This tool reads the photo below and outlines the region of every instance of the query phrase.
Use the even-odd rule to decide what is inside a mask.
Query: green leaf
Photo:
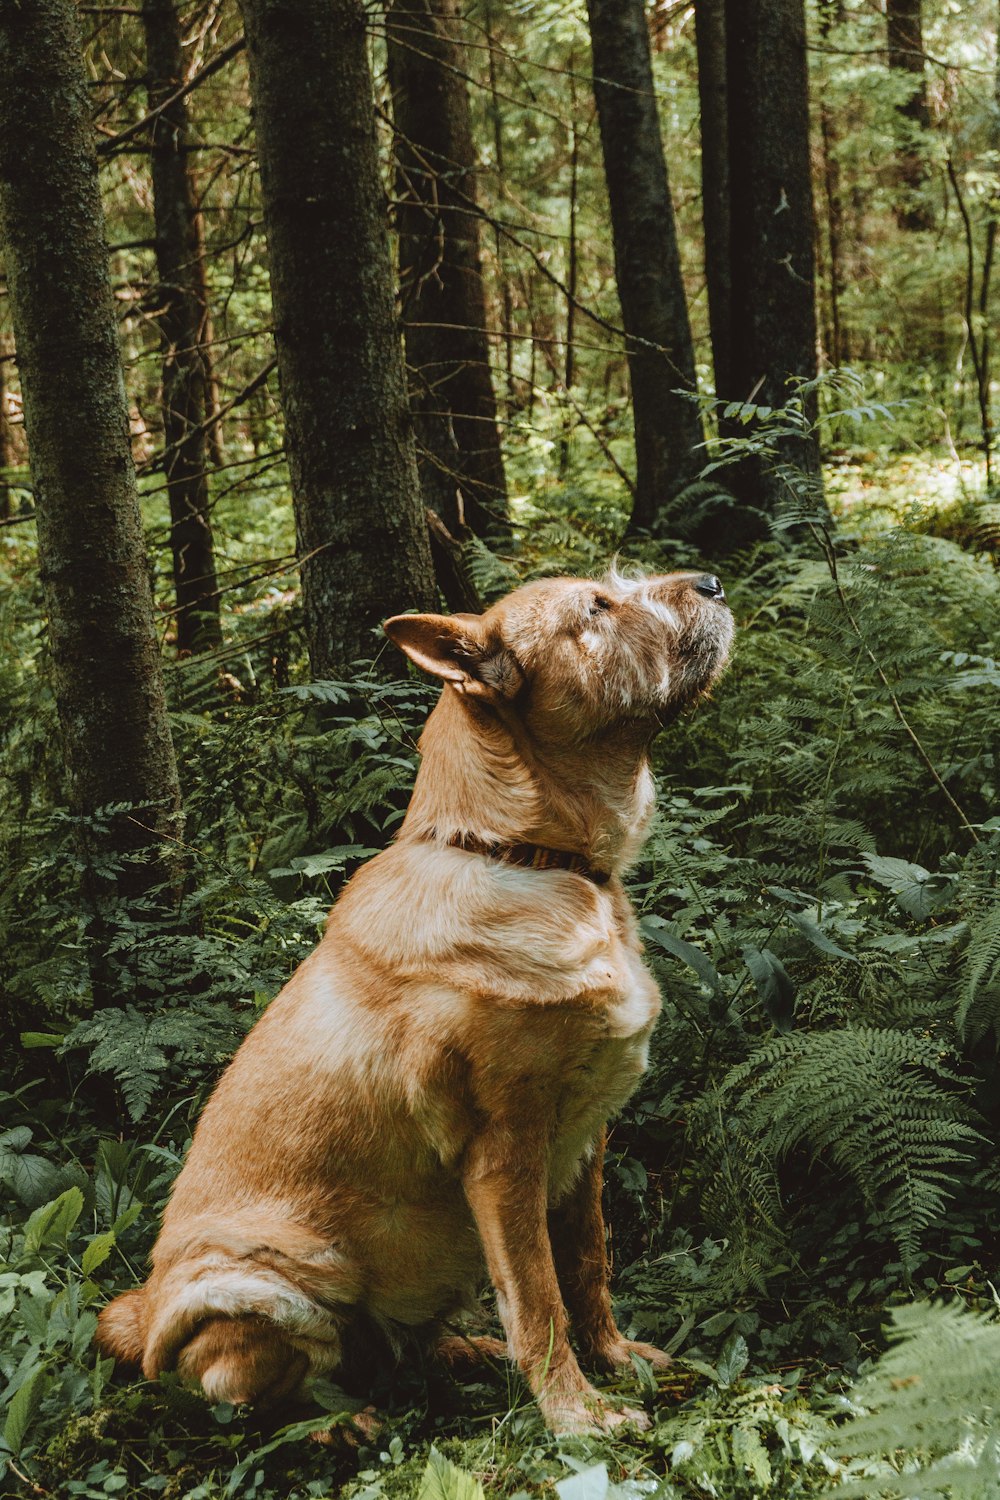
[[[226,1500],[231,1500],[242,1492],[244,1479],[249,1471],[260,1463],[262,1459],[286,1444],[296,1444],[316,1433],[327,1431],[336,1423],[337,1417],[328,1413],[321,1416],[292,1423],[282,1427],[270,1441],[246,1454],[234,1467],[230,1474],[224,1493]],[[346,1412],[337,1415],[347,1417]]]
[[[723,1332],[732,1325],[738,1315],[735,1311],[725,1310],[711,1316],[699,1325],[701,1331],[708,1337],[713,1338]]]
[[[90,1276],[94,1270],[107,1260],[116,1242],[116,1236],[113,1230],[96,1235],[87,1245],[82,1256],[81,1268],[84,1276]]]
[[[717,1363],[717,1381],[720,1386],[731,1386],[740,1378],[749,1363],[749,1353],[746,1340],[741,1334],[734,1334],[726,1341]]]
[[[24,1031],[20,1033],[20,1043],[25,1050],[34,1049],[59,1047],[65,1039],[65,1033],[55,1032]]]
[[[796,992],[794,985],[777,956],[768,949],[759,950],[754,945],[745,945],[742,950],[743,956],[765,1010],[778,1033],[786,1034],[791,1030],[794,1016]]]
[[[19,1388],[10,1402],[3,1431],[4,1442],[15,1456],[19,1454],[32,1425],[50,1380],[50,1376],[45,1366],[39,1366],[33,1371]]]
[[[831,940],[815,922],[800,912],[789,912],[789,919],[817,950],[827,955],[856,961],[852,954]]]
[[[931,873],[925,868],[902,859],[874,854],[865,852],[862,856],[874,879],[894,892],[925,881]]]
[[[861,855],[874,879],[893,893],[900,908],[910,916],[922,920],[948,905],[956,889],[957,883],[955,877],[933,873],[920,866],[901,859],[867,853]]]
[[[71,1187],[54,1200],[35,1210],[28,1219],[25,1227],[24,1248],[26,1254],[35,1254],[44,1244],[64,1242],[69,1232],[83,1211],[84,1203],[82,1192],[78,1187]]]
[[[13,1193],[26,1208],[38,1207],[51,1201],[52,1190],[58,1187],[61,1179],[65,1180],[62,1171],[52,1162],[46,1158],[32,1154],[13,1155],[0,1159],[0,1181],[5,1181]]]
[[[658,917],[644,917],[639,924],[643,935],[670,955],[679,959],[697,973],[698,977],[710,988],[713,994],[719,994],[722,988],[722,980],[715,967],[703,951],[676,936]]]
[[[343,870],[349,861],[354,860],[366,859],[376,854],[379,850],[349,843],[316,854],[296,857],[291,860],[287,868],[273,869],[268,872],[271,878],[286,877],[294,874],[309,878]]]
[[[556,1483],[555,1487],[560,1500],[605,1500],[609,1491],[609,1478],[606,1465],[602,1463],[587,1468]]]
[[[417,1500],[485,1500],[482,1484],[474,1476],[463,1470],[446,1458],[432,1446],[417,1494]],[[572,1500],[583,1500],[583,1496],[575,1496]]]
[[[144,1205],[141,1201],[136,1201],[121,1213],[115,1220],[112,1226],[112,1231],[115,1236],[119,1236],[134,1223],[143,1211]]]
[[[638,1384],[644,1396],[651,1397],[656,1397],[659,1389],[654,1369],[650,1362],[639,1355],[634,1351],[630,1351],[630,1361],[635,1371]]]

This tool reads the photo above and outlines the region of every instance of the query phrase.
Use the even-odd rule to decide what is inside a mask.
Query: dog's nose
[[[693,588],[705,597],[721,600],[725,600],[725,594],[723,586],[718,576],[705,574],[700,576],[693,580]]]

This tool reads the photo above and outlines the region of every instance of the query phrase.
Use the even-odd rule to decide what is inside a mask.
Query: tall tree
[[[150,111],[159,111],[151,128],[151,160],[158,283],[155,295],[162,345],[162,402],[166,476],[170,513],[178,650],[198,651],[219,645],[221,635],[208,488],[209,377],[204,350],[208,309],[197,208],[190,170],[187,100],[179,92],[184,80],[181,28],[174,0],[143,0],[142,19],[145,37],[147,90]]]
[[[610,207],[617,283],[626,339],[635,428],[636,486],[632,527],[653,527],[659,510],[696,477],[704,459],[698,448],[704,435],[697,405],[684,394],[696,392],[694,356],[668,177],[662,146],[652,71],[650,45],[643,0],[588,0],[594,82]]]
[[[930,124],[924,61],[921,0],[886,0],[887,50],[888,66],[902,79],[903,97],[899,107],[900,130],[897,151],[897,178],[901,196],[895,207],[897,221],[902,228],[916,230],[930,228],[931,220],[928,205],[920,200],[920,191],[927,179],[927,164],[919,136]]]
[[[458,12],[454,0],[392,0],[387,10],[388,62],[396,140],[399,271],[411,396],[419,443],[418,459],[425,500],[453,529],[462,519],[479,535],[507,528],[507,495],[489,356],[486,297],[482,273],[475,154],[464,60],[458,34]]]
[[[731,391],[732,381],[730,367],[732,328],[730,254],[728,135],[728,115],[726,59],[725,0],[697,0],[694,10],[700,117],[702,205],[706,284],[716,393]]]
[[[819,118],[822,153],[822,174],[823,196],[826,218],[826,243],[828,254],[828,320],[824,345],[828,359],[837,368],[850,358],[849,338],[842,314],[842,301],[847,282],[844,260],[844,212],[840,166],[837,151],[841,127],[836,110],[825,94],[819,99]],[[819,11],[820,38],[829,46],[833,26],[843,20],[843,0],[821,0]]]
[[[386,615],[409,607],[431,608],[437,600],[418,479],[393,290],[384,193],[379,174],[363,0],[241,0],[247,38],[269,257],[275,332],[311,664],[316,676],[329,676],[373,649],[373,627]]]
[[[55,690],[73,804],[80,817],[86,884],[99,918],[109,897],[129,899],[174,873],[169,836],[178,832],[179,792],[153,620],[151,590],[140,520],[88,97],[75,0],[24,0],[0,7],[0,242],[6,263],[36,506],[40,570],[48,621]]]
[[[10,426],[8,419],[8,372],[11,354],[6,333],[0,330],[0,519],[9,518],[12,510],[10,485],[6,471],[11,467],[13,459]]]
[[[731,387],[723,396],[774,408],[786,404],[790,380],[814,380],[817,370],[813,244],[814,228],[810,156],[804,0],[726,0],[729,161],[731,312],[732,339],[729,356]],[[822,483],[818,448],[813,431],[774,437],[775,454],[748,459],[731,476],[739,500],[762,513],[773,512],[780,499],[788,495],[788,478],[781,471],[789,465],[817,492]],[[807,418],[815,413],[813,398],[804,403]]]

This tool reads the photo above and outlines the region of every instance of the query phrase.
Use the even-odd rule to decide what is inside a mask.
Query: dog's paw
[[[440,1338],[434,1347],[434,1354],[454,1373],[463,1373],[504,1362],[509,1356],[507,1343],[497,1338],[483,1335],[451,1335]]]
[[[667,1370],[672,1364],[671,1357],[663,1351],[649,1344],[620,1337],[615,1341],[587,1351],[586,1362],[600,1369],[612,1371],[630,1367],[632,1355],[638,1356],[649,1363],[654,1370]]]
[[[328,1428],[323,1428],[309,1434],[312,1441],[326,1447],[348,1452],[354,1451],[363,1444],[371,1444],[376,1440],[384,1424],[384,1420],[373,1406],[369,1406],[346,1417],[341,1417]]]
[[[601,1435],[626,1426],[642,1431],[651,1426],[649,1415],[636,1409],[610,1402],[595,1391],[589,1395],[540,1403],[546,1424],[554,1433],[562,1435]]]

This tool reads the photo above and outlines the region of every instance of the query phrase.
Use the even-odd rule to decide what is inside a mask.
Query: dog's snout
[[[693,586],[696,591],[706,597],[721,600],[725,600],[725,592],[722,584],[718,576],[705,574],[693,579]]]

